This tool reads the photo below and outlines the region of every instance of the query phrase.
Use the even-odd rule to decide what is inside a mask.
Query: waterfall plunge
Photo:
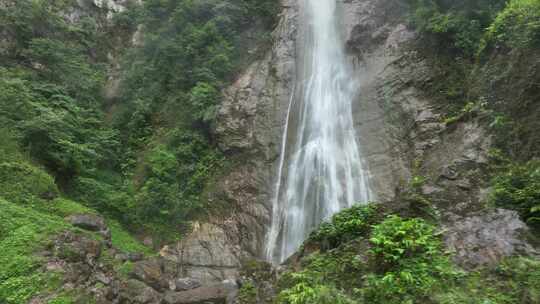
[[[367,167],[363,163],[355,133],[352,115],[352,104],[356,89],[354,77],[344,51],[344,44],[338,29],[336,0],[304,0],[304,39],[302,53],[304,58],[301,77],[295,89],[289,105],[273,205],[272,225],[267,237],[266,258],[274,262],[282,262],[296,251],[312,230],[335,213],[356,203],[367,202],[373,198],[369,187]]]

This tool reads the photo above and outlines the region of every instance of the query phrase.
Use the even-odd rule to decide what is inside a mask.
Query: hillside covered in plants
[[[193,0],[0,0],[0,304],[153,303],[398,304],[529,304],[540,303],[540,25],[540,0]],[[314,36],[303,28],[306,1],[335,1],[344,51],[351,69],[351,87],[357,89],[351,113],[371,182],[373,202],[358,201],[352,208],[344,208],[313,230],[295,254],[280,264],[265,255],[282,173],[293,142],[287,140],[298,122],[293,113],[308,55],[300,46]]]

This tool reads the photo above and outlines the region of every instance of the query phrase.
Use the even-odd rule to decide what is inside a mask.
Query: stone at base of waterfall
[[[120,293],[120,299],[122,303],[133,303],[156,304],[161,303],[161,295],[157,291],[143,283],[137,280],[129,279],[122,287]]]
[[[516,255],[539,255],[529,241],[532,236],[528,227],[520,218],[518,212],[502,209],[494,209],[480,212],[476,214],[463,217],[456,216],[450,219],[450,223],[445,226],[445,241],[450,250],[455,251],[454,259],[460,265],[469,268],[497,263],[503,258]]]
[[[192,278],[176,278],[178,279],[171,280],[169,283],[169,289],[173,291],[185,291],[195,289],[201,287],[201,282]]]
[[[165,295],[164,302],[168,304],[196,304],[200,303],[223,304],[232,304],[237,296],[238,290],[236,283],[226,280],[219,284],[209,286],[205,286],[186,291],[176,292],[170,292]]]
[[[160,258],[149,258],[151,259],[141,261],[136,263],[133,270],[133,276],[137,279],[145,283],[155,289],[159,291],[165,290],[168,286],[168,282],[165,280],[164,275],[162,269],[162,264]]]

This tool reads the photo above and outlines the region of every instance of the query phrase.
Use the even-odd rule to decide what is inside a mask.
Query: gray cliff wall
[[[425,89],[434,78],[429,61],[417,51],[418,35],[406,26],[403,14],[407,11],[403,1],[385,0],[348,0],[340,2],[342,28],[350,60],[356,71],[359,91],[354,107],[354,116],[361,149],[368,162],[374,190],[380,203],[396,204],[405,209],[411,207],[401,201],[403,192],[408,190],[412,176],[425,176],[427,180],[422,189],[423,195],[430,199],[447,232],[445,239],[448,246],[458,252],[457,261],[464,265],[473,266],[492,262],[504,256],[533,250],[522,237],[528,230],[515,213],[485,209],[485,198],[488,191],[484,173],[492,140],[477,119],[447,125]],[[262,60],[253,63],[225,93],[225,97],[220,108],[215,133],[221,149],[235,160],[235,165],[219,182],[210,199],[225,201],[230,212],[212,217],[207,222],[195,223],[193,232],[177,245],[164,248],[161,255],[180,264],[183,275],[206,281],[216,281],[237,276],[243,259],[260,258],[264,247],[266,230],[270,223],[271,205],[283,128],[290,96],[296,79],[297,53],[296,43],[302,38],[297,29],[301,1],[283,0],[281,20],[274,33],[275,43]],[[488,248],[493,241],[499,245]],[[493,221],[488,227],[486,221]]]

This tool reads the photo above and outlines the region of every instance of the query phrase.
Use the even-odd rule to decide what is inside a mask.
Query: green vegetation
[[[368,302],[372,301],[376,303],[413,303],[429,297],[435,288],[442,287],[440,284],[444,281],[451,280],[457,277],[458,273],[453,269],[448,256],[444,253],[442,244],[435,232],[435,227],[420,219],[403,219],[398,216],[393,215],[374,227],[370,241],[372,247],[370,252],[377,268],[376,274],[368,275],[365,289],[360,291]]]
[[[36,198],[53,198],[58,195],[58,190],[53,178],[51,176],[41,169],[22,161],[20,162],[8,162],[0,163],[0,195],[6,199],[7,199],[19,202],[29,202]]]
[[[149,230],[157,230],[159,235],[170,234],[170,227],[184,228],[183,223],[209,210],[213,206],[205,206],[201,198],[207,185],[213,177],[219,174],[226,161],[211,138],[209,129],[216,116],[217,105],[221,97],[221,91],[229,82],[245,61],[248,49],[241,47],[245,39],[243,32],[250,27],[261,35],[257,44],[263,44],[277,12],[277,1],[268,0],[162,1],[145,1],[137,21],[145,27],[144,43],[141,47],[130,50],[125,59],[125,66],[130,68],[124,72],[125,82],[122,89],[122,97],[113,123],[121,132],[124,158],[122,162],[125,171],[134,178],[135,199],[132,204],[137,217],[130,221]]]
[[[536,47],[540,46],[540,1],[536,0],[511,0],[505,9],[500,13],[489,27],[487,31],[486,41],[505,45],[510,47],[517,48]]]
[[[491,200],[496,206],[504,208],[518,211],[524,220],[528,223],[535,226],[540,227],[540,162],[536,161],[532,161],[522,165],[511,164],[493,179],[493,191],[491,196]]]
[[[243,284],[240,289],[238,295],[238,302],[241,304],[245,304],[256,303],[257,301],[257,290],[255,286],[252,282],[248,281]]]
[[[203,198],[206,188],[226,162],[209,132],[223,89],[246,62],[246,58],[259,55],[246,47],[246,29],[263,44],[269,41],[269,31],[275,21],[279,1],[268,0],[200,1],[149,0],[142,5],[128,4],[127,10],[108,18],[106,10],[74,0],[7,0],[0,5],[0,289],[0,302],[10,304],[26,303],[36,294],[52,294],[61,284],[61,274],[40,271],[44,260],[36,255],[56,233],[66,230],[77,230],[64,219],[73,214],[90,213],[104,216],[111,230],[113,247],[122,252],[137,252],[151,255],[152,251],[134,238],[131,233],[152,236],[156,246],[166,240],[178,239],[190,220],[208,211]],[[122,85],[112,99],[104,95],[110,69],[123,62]],[[129,261],[120,265],[106,249],[101,259],[126,278],[133,266]],[[127,48],[139,24],[144,27],[144,43]],[[60,292],[50,303],[72,303],[72,296]]]
[[[281,292],[278,298],[278,303],[287,304],[309,304],[313,303],[324,304],[354,304],[355,302],[342,294],[337,290],[331,287],[324,285],[317,285],[313,286],[303,282],[301,282],[288,289]]]
[[[44,258],[38,254],[56,234],[68,229],[98,239],[97,234],[80,231],[66,222],[66,216],[83,213],[104,215],[112,233],[112,245],[121,252],[154,254],[137,240],[132,233],[154,237],[155,245],[180,238],[191,220],[211,212],[221,202],[214,200],[210,206],[205,198],[214,181],[232,161],[220,151],[212,133],[222,92],[245,65],[258,56],[271,41],[270,30],[276,21],[279,0],[147,0],[109,18],[96,7],[82,9],[76,0],[6,0],[0,6],[0,303],[25,304],[35,295],[57,295],[48,302],[58,304],[73,303],[72,295],[61,292],[62,274],[43,271]],[[540,162],[528,160],[540,151],[536,127],[540,117],[532,107],[539,96],[537,71],[528,69],[540,42],[540,0],[408,0],[411,8],[410,21],[422,34],[436,76],[424,88],[437,100],[448,125],[485,115],[502,155],[513,160],[496,169],[491,200],[495,206],[516,210],[530,225],[540,226]],[[319,249],[302,259],[297,269],[281,276],[277,304],[429,303],[511,304],[540,302],[540,263],[527,258],[511,258],[496,266],[465,273],[452,264],[442,245],[436,227],[423,219],[389,215],[378,205],[355,206],[336,215],[311,235],[304,250]],[[414,172],[409,191],[403,198],[410,206],[409,214],[434,219],[430,201],[421,194],[425,178]],[[133,271],[134,263],[114,260],[115,250],[105,249],[101,260],[125,279]],[[113,98],[103,96],[110,68],[121,62],[121,84]],[[240,291],[240,303],[252,303],[262,295],[256,284],[247,281]],[[477,88],[473,75],[485,72],[488,88]],[[502,52],[519,58],[503,65],[495,59]],[[142,40],[132,47],[126,47],[140,24]],[[524,162],[512,162],[519,153],[515,149],[528,150]],[[253,275],[267,271],[268,265],[253,264]],[[499,87],[513,96],[491,93]],[[529,141],[526,147],[516,144],[516,139]]]
[[[30,207],[19,206],[0,198],[0,244],[0,291],[0,300],[10,304],[26,303],[31,297],[39,292],[59,287],[58,274],[40,272],[36,270],[41,266],[39,258],[32,254],[46,243],[47,238],[56,233],[69,227],[61,218],[41,213]]]
[[[366,206],[357,205],[333,216],[331,221],[322,224],[320,228],[315,231],[311,234],[310,239],[312,241],[323,243],[330,249],[335,248],[342,244],[352,240],[367,233],[371,229],[371,225],[376,223],[382,212],[382,208],[374,204],[370,204]]]
[[[435,303],[448,304],[475,304],[479,303],[508,304],[537,303],[540,299],[540,293],[538,292],[540,285],[540,262],[529,258],[517,257],[504,260],[498,265],[493,267],[487,267],[471,272],[460,278],[459,284],[449,285],[444,289],[432,296]]]
[[[38,294],[57,292],[62,283],[62,274],[54,272],[45,272],[41,270],[46,259],[35,254],[44,249],[55,234],[67,230],[77,231],[64,219],[69,215],[85,213],[96,214],[97,212],[72,200],[61,197],[53,177],[42,168],[30,163],[22,153],[13,139],[3,138],[6,145],[1,148],[4,152],[0,158],[0,291],[0,302],[10,304],[27,303],[29,299]],[[115,221],[112,220],[108,223],[112,233],[112,242],[118,249],[128,252],[134,251],[151,254],[150,250],[139,243]],[[54,303],[71,303],[68,296],[61,296],[50,301]],[[90,233],[89,237],[96,237]]]
[[[107,221],[107,225],[111,231],[111,239],[113,247],[117,248],[123,252],[130,253],[144,253],[146,256],[154,254],[152,250],[142,244],[137,240],[129,233],[117,222],[113,220]]]
[[[467,56],[471,56],[475,54],[482,40],[485,30],[491,23],[497,14],[504,6],[507,0],[461,0],[457,1],[453,0],[408,0],[412,8],[411,21],[420,31],[429,35],[434,38],[437,46],[441,49],[447,48],[453,51]]]
[[[70,296],[58,296],[60,297],[56,297],[48,302],[48,304],[70,304],[74,303],[73,298]]]
[[[202,195],[209,181],[220,172],[225,160],[210,137],[209,127],[213,122],[221,92],[241,66],[248,51],[244,46],[243,29],[253,27],[261,41],[268,40],[268,31],[275,21],[277,1],[268,0],[202,1],[145,1],[143,5],[130,5],[125,12],[117,14],[110,20],[97,8],[82,8],[73,0],[44,1],[23,0],[7,2],[0,10],[2,37],[0,67],[0,129],[2,133],[2,149],[7,151],[2,157],[2,178],[25,178],[16,188],[2,188],[7,199],[30,200],[28,191],[44,199],[53,199],[61,193],[117,221],[136,232],[154,234],[158,243],[163,240],[177,238],[190,220],[204,212]],[[103,93],[111,55],[124,64],[120,94],[115,100],[106,100]],[[140,23],[144,28],[144,44],[120,52]],[[66,18],[71,9],[81,14],[76,18]],[[41,172],[29,172],[33,168]]]
[[[367,230],[362,226],[357,226],[359,230],[354,239],[350,239],[330,250],[312,252],[301,259],[300,264],[281,276],[278,283],[280,292],[276,299],[276,303],[284,304],[297,303],[324,303],[389,304],[396,303],[441,304],[473,304],[480,303],[503,304],[536,303],[540,298],[540,263],[532,259],[521,257],[510,258],[502,261],[499,265],[480,268],[470,272],[462,271],[450,261],[451,255],[445,252],[436,227],[419,218],[405,218],[395,215],[382,216]],[[365,221],[361,212],[342,211],[349,217],[356,213],[358,222]],[[313,240],[309,240],[306,246],[313,248]],[[361,208],[373,208],[369,206]]]
[[[443,282],[451,282],[461,274],[453,268],[448,255],[444,253],[442,245],[434,227],[421,219],[404,219],[396,215],[385,217],[377,209],[376,205],[354,207],[337,214],[330,223],[325,224],[314,235],[322,236],[343,234],[346,238],[342,238],[330,251],[318,252],[304,258],[302,262],[303,268],[302,272],[294,272],[284,275],[280,283],[283,289],[278,298],[280,303],[324,303],[333,297],[340,299],[341,303],[410,303],[420,303],[441,287]],[[325,238],[312,238],[308,242],[317,242]]]

